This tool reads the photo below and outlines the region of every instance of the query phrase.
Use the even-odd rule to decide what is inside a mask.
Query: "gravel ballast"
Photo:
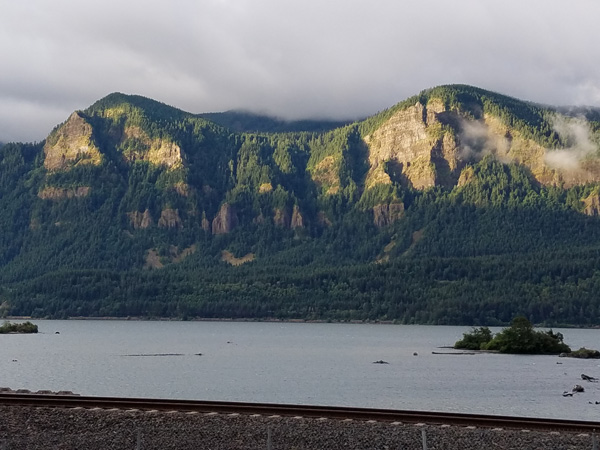
[[[588,434],[564,433],[435,425],[355,421],[311,418],[222,414],[69,408],[48,408],[13,406],[2,406],[0,410],[0,450],[23,449],[83,449],[87,450],[124,449],[175,449],[235,450],[240,449],[304,450],[425,449],[455,449],[459,450],[484,449],[588,449],[594,449],[595,436]]]

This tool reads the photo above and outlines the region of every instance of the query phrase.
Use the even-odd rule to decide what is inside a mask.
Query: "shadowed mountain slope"
[[[285,122],[248,113],[191,114],[144,97],[114,93],[73,114],[40,144],[6,144],[0,150],[0,298],[0,313],[41,317],[104,316],[268,318],[354,320],[388,320],[406,323],[507,324],[516,313],[547,324],[598,324],[600,315],[600,302],[595,294],[600,283],[600,168],[598,111],[591,108],[556,108],[541,106],[463,84],[431,88],[363,121],[344,123],[321,121]]]

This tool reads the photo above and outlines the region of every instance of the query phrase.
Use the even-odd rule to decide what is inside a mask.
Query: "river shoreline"
[[[27,316],[7,316],[2,320],[30,320],[43,321],[66,320],[99,321],[139,321],[150,322],[154,321],[159,322],[206,322],[273,323],[304,323],[327,324],[352,324],[412,326],[442,326],[465,327],[474,327],[474,325],[445,325],[423,324],[404,324],[393,321],[380,321],[346,320],[348,321],[317,319],[289,319],[267,318],[258,319],[248,318],[196,318],[188,319],[165,317],[145,317],[141,316],[115,317],[110,316],[94,317],[84,316],[70,317],[62,319],[38,318]],[[588,326],[581,326],[564,324],[553,326],[533,325],[537,328],[550,329],[556,328],[571,329],[581,329],[585,330],[600,329],[600,325]],[[510,324],[504,325],[491,325],[488,327],[501,328],[509,326]]]

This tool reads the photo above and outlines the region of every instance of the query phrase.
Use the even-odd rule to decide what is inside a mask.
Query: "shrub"
[[[473,327],[471,333],[463,333],[463,338],[455,343],[454,348],[458,349],[479,350],[483,348],[492,338],[493,336],[491,332],[488,327],[483,327],[477,328]]]
[[[23,323],[12,323],[6,320],[0,327],[0,334],[15,333],[38,333],[38,326],[28,321]]]

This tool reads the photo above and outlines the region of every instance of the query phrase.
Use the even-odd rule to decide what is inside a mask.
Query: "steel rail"
[[[312,418],[322,418],[346,420],[412,423],[420,423],[436,425],[471,426],[490,428],[502,428],[536,430],[576,432],[600,432],[600,422],[576,420],[486,415],[423,411],[395,410],[328,406],[278,404],[162,399],[104,397],[23,393],[0,393],[0,406],[16,405],[21,406],[59,408],[98,408],[109,409],[173,411],[230,414],[303,417]]]

